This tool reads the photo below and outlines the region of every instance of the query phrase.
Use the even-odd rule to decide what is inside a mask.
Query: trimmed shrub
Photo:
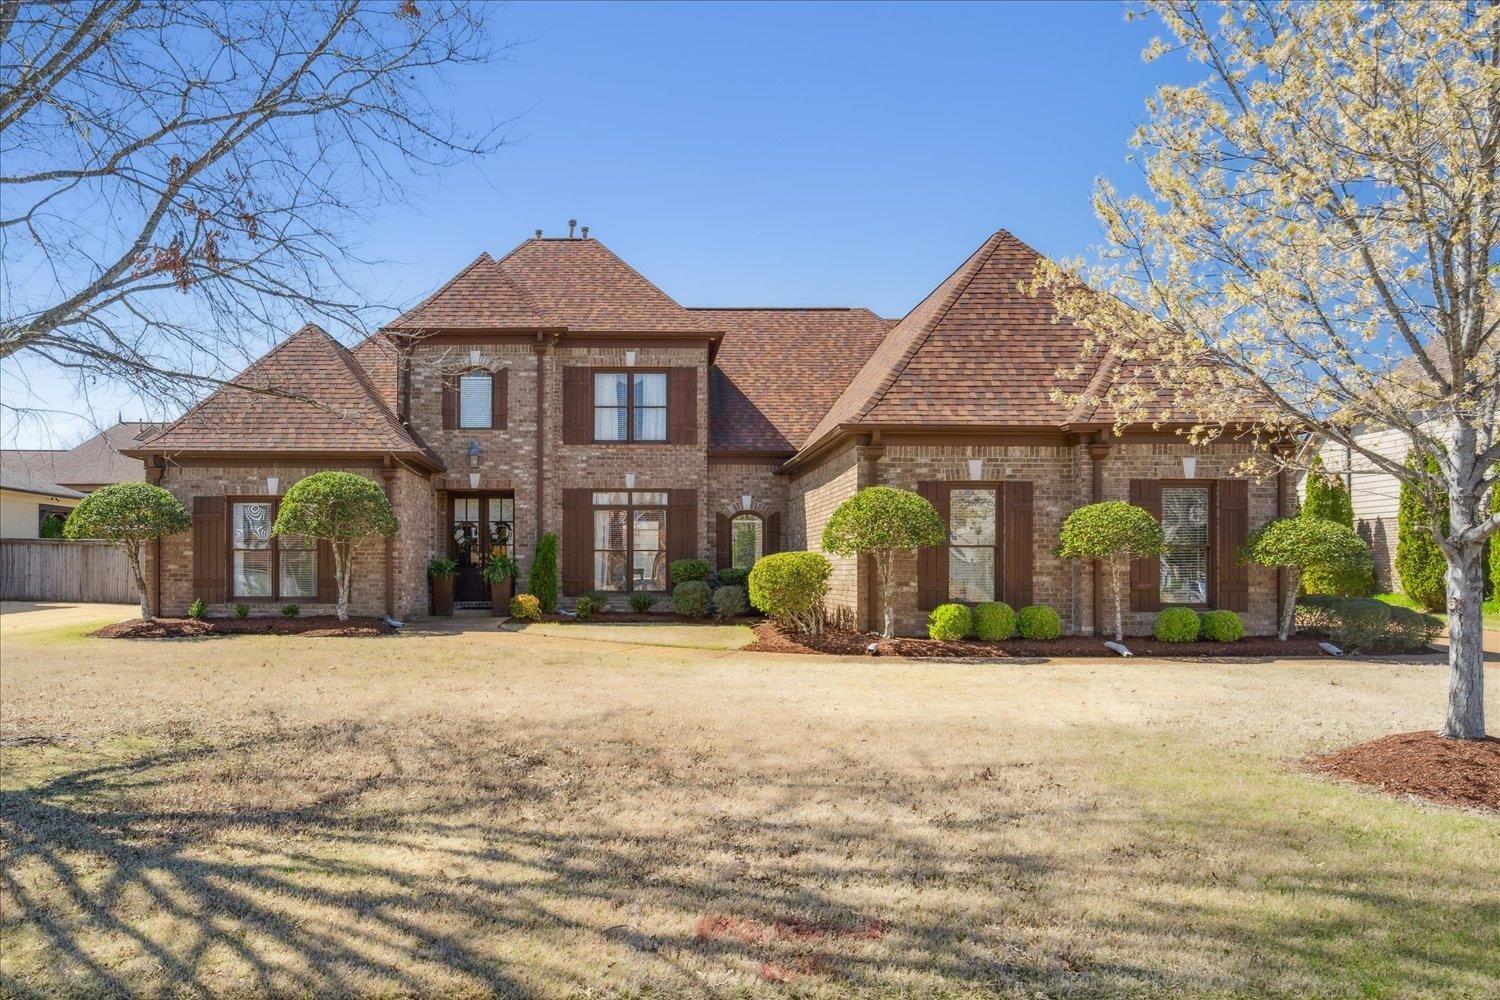
[[[540,620],[542,613],[540,601],[535,595],[528,593],[514,595],[509,604],[509,610],[512,617],[520,620],[531,621]]]
[[[84,497],[68,516],[63,531],[66,539],[99,538],[117,545],[126,553],[139,599],[142,620],[150,620],[151,613],[142,563],[142,548],[147,541],[192,529],[192,519],[185,506],[172,494],[158,485],[142,482],[124,482],[104,486]]]
[[[293,603],[289,603],[281,606],[281,612],[284,617],[288,619],[292,619],[298,617],[300,613],[300,605]]]
[[[1016,616],[1014,610],[1008,604],[1001,602],[983,602],[976,605],[973,610],[973,621],[975,637],[984,641],[1002,641],[1012,637],[1016,630]]]
[[[576,598],[574,608],[576,620],[581,621],[588,621],[599,611],[603,609],[603,602],[591,594],[586,594]]]
[[[743,587],[747,585],[748,577],[750,572],[749,568],[730,567],[717,571],[717,582],[720,587],[729,586],[738,586]]]
[[[748,578],[751,604],[790,631],[816,634],[821,632],[824,618],[823,604],[831,574],[831,564],[825,556],[811,552],[783,552],[766,556],[756,562]]]
[[[1402,592],[1427,611],[1440,611],[1446,607],[1446,560],[1430,530],[1432,522],[1428,505],[1421,489],[1409,482],[1401,484],[1398,512],[1398,536],[1395,565]],[[1445,536],[1449,528],[1447,493],[1439,493],[1433,498],[1440,512],[1439,523]],[[1437,460],[1429,455],[1426,460],[1426,471],[1435,477],[1439,472]],[[1408,467],[1415,468],[1420,460],[1414,450],[1407,456]]]
[[[1154,634],[1158,641],[1170,643],[1183,643],[1197,641],[1200,629],[1200,617],[1194,609],[1182,607],[1168,607],[1159,612],[1156,618]]]
[[[312,474],[294,483],[280,501],[270,534],[277,537],[292,536],[327,542],[333,556],[333,574],[336,586],[336,615],[341,622],[347,620],[349,602],[352,590],[354,546],[372,537],[394,537],[399,525],[389,500],[380,484],[367,477],[345,471],[325,471]]]
[[[1213,610],[1203,614],[1200,619],[1200,636],[1206,640],[1228,643],[1240,640],[1245,635],[1245,627],[1239,615],[1230,610]]]
[[[1285,606],[1281,611],[1278,635],[1283,641],[1290,637],[1294,615],[1294,603],[1300,588],[1303,572],[1312,567],[1321,567],[1341,572],[1356,568],[1369,558],[1369,546],[1348,527],[1315,518],[1290,517],[1273,520],[1256,529],[1244,545],[1240,557],[1246,562],[1288,569],[1289,585]]]
[[[656,595],[648,593],[632,593],[628,600],[630,608],[637,613],[644,613],[648,611],[658,603],[659,599]]]
[[[248,604],[238,602],[235,606],[235,614],[237,619],[244,620],[249,618],[251,609]]]
[[[731,585],[721,587],[713,593],[713,607],[716,616],[720,618],[730,618],[744,614],[747,609],[747,601],[745,589],[739,586]]]
[[[688,619],[700,619],[706,617],[712,608],[713,594],[707,583],[702,580],[689,580],[677,585],[672,592],[673,601],[678,614]]]
[[[1124,638],[1124,605],[1130,559],[1162,553],[1165,542],[1163,530],[1155,517],[1143,508],[1120,501],[1107,501],[1076,508],[1064,521],[1055,553],[1059,559],[1100,560],[1107,573],[1115,611],[1114,636],[1117,642]]]
[[[669,578],[674,587],[685,582],[700,581],[706,581],[712,573],[712,567],[706,560],[694,558],[671,561],[668,567]]]
[[[187,613],[189,618],[197,620],[201,620],[206,616],[207,604],[201,597],[193,601],[189,607]]]
[[[928,618],[928,631],[930,638],[940,641],[954,641],[962,639],[968,635],[973,625],[972,613],[967,605],[955,603],[946,603],[933,609]]]
[[[1296,607],[1296,623],[1299,630],[1322,635],[1346,650],[1380,648],[1401,651],[1419,651],[1425,648],[1442,628],[1442,621],[1434,616],[1370,599],[1312,595],[1303,598]]]
[[[1299,516],[1327,521],[1354,530],[1354,517],[1351,497],[1343,479],[1325,471],[1320,457],[1315,456],[1307,477],[1305,499]],[[1346,596],[1369,596],[1375,589],[1373,555],[1367,550],[1364,558],[1342,567],[1317,565],[1307,567],[1302,576],[1302,592],[1309,594],[1334,594]]]
[[[1046,605],[1030,605],[1021,609],[1017,616],[1017,624],[1020,635],[1027,640],[1044,640],[1058,638],[1061,632],[1061,623],[1058,613]]]
[[[542,535],[537,544],[532,564],[528,576],[528,591],[536,598],[542,611],[549,613],[555,611],[559,595],[559,574],[557,556],[558,537],[554,532],[547,532]]]
[[[947,528],[931,502],[917,493],[888,486],[871,486],[860,490],[836,509],[825,526],[822,536],[822,550],[842,556],[870,554],[877,569],[880,583],[879,599],[882,612],[882,633],[886,638],[894,636],[893,585],[893,560],[896,553],[947,544]]]

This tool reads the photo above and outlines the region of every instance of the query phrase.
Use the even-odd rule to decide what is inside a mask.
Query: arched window
[[[735,568],[750,570],[764,553],[764,523],[759,515],[747,512],[735,515],[730,522],[731,548],[731,565]]]

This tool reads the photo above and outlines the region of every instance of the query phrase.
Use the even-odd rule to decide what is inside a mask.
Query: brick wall
[[[786,550],[821,551],[822,532],[832,514],[842,502],[855,494],[861,486],[857,448],[851,447],[831,456],[791,481],[788,490],[788,515],[783,529]],[[861,561],[856,558],[829,556],[832,566],[829,593],[826,605],[831,621],[843,627],[854,627],[862,618]]]
[[[742,496],[749,494],[752,498],[752,510],[764,518],[774,514],[779,514],[782,522],[781,548],[787,548],[788,486],[786,479],[775,475],[779,461],[766,462],[744,459],[731,462],[716,462],[708,466],[706,519],[709,534],[704,548],[711,560],[717,546],[717,514],[734,515],[742,510]]]

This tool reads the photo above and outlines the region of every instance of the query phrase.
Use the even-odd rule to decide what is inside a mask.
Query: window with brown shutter
[[[492,428],[498,430],[506,430],[508,425],[508,368],[500,368],[492,373],[491,407],[492,405],[491,422]]]
[[[716,568],[721,569],[731,568],[732,563],[732,547],[731,517],[721,513],[715,515],[715,534]]]
[[[697,367],[674,367],[668,371],[668,442],[674,444],[696,444],[698,440],[698,408]]]
[[[220,603],[224,602],[227,583],[225,498],[221,496],[198,496],[193,499],[193,572],[194,594],[209,603]]]
[[[698,557],[697,494],[695,490],[676,489],[668,492],[669,498],[666,545],[668,562]]]
[[[767,515],[765,522],[763,541],[763,556],[781,552],[781,516],[779,512],[773,512]]]
[[[587,444],[593,441],[593,369],[579,366],[564,366],[563,371],[563,443],[568,444]]]
[[[446,430],[456,429],[458,425],[458,394],[457,379],[455,373],[444,373],[441,378],[441,412],[442,428]]]
[[[1218,576],[1217,607],[1238,612],[1248,612],[1249,568],[1240,558],[1240,550],[1248,538],[1248,482],[1244,480],[1225,479],[1217,481],[1217,517],[1215,545]]]
[[[562,535],[560,540],[562,589],[565,595],[577,596],[591,589],[591,569],[594,541],[591,521],[592,503],[592,491],[585,489],[564,489],[562,493],[563,507]]]
[[[1161,578],[1160,560],[1153,556],[1130,560],[1130,610],[1137,612],[1152,612],[1160,610],[1161,604],[1160,596]],[[1148,511],[1160,522],[1161,516],[1161,484],[1159,480],[1131,479],[1129,487],[1129,502]]]
[[[918,604],[921,611],[929,611],[948,600],[949,572],[949,549],[947,544],[920,548],[918,552]],[[932,502],[945,526],[949,522],[949,495],[947,482],[923,481],[917,484],[917,493]]]
[[[1002,510],[1003,559],[1001,599],[1017,610],[1033,603],[1034,549],[1033,524],[1033,483],[1029,481],[1011,481],[1004,483]]]

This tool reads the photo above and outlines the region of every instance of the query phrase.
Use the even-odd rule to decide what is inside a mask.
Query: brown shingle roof
[[[396,349],[386,334],[378,332],[369,336],[351,350],[351,354],[364,370],[369,380],[383,403],[393,412],[398,412],[398,373]]]
[[[797,451],[819,419],[881,341],[892,323],[863,308],[712,308],[690,310],[711,327],[725,331],[714,368],[710,371],[710,446],[717,449],[763,451],[786,454]]]
[[[37,495],[61,498],[78,499],[84,497],[83,493],[26,473],[6,467],[0,467],[0,489]]]
[[[156,429],[156,425],[148,422],[121,421],[69,450],[0,450],[0,467],[59,485],[88,489],[116,482],[144,480],[144,468],[140,460],[123,454],[124,449],[136,446]]]
[[[386,328],[406,331],[447,329],[562,329],[590,333],[677,333],[703,335],[712,331],[596,239],[536,238],[525,241],[497,262],[484,254],[448,283]]]
[[[401,425],[355,357],[318,326],[309,323],[240,374],[231,385],[215,391],[156,437],[133,450],[133,454],[205,451],[392,453],[414,457],[440,469],[442,463]]]

